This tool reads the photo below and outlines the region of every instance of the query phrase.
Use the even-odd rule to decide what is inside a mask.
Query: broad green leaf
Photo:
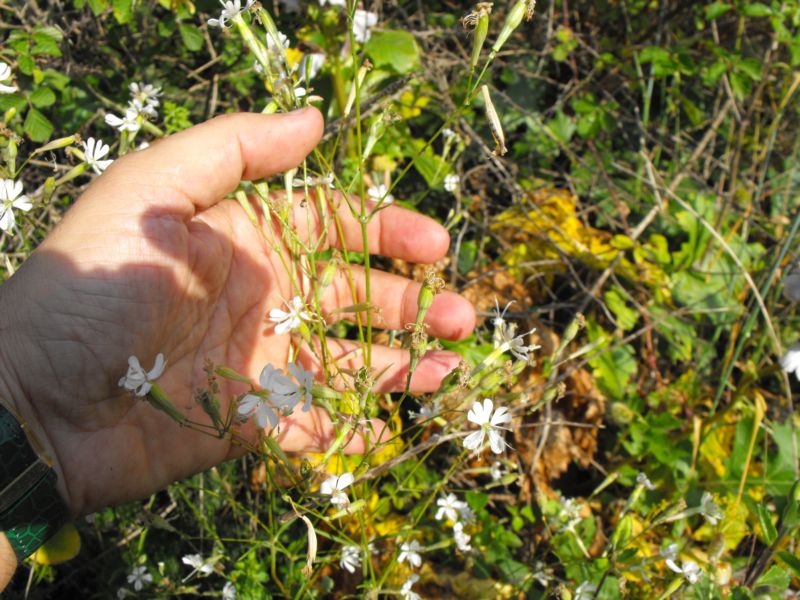
[[[377,67],[388,67],[400,74],[406,74],[419,65],[419,50],[414,36],[406,31],[387,30],[380,32],[375,32],[366,44],[365,51]]]
[[[773,523],[771,514],[765,505],[759,502],[753,502],[752,508],[756,514],[762,531],[764,535],[764,540],[769,546],[773,543],[777,537],[777,532]]]
[[[776,565],[774,565],[756,581],[756,587],[767,587],[782,591],[787,589],[791,580],[787,572]]]
[[[32,141],[37,142],[44,142],[51,136],[54,130],[53,124],[39,111],[35,108],[30,108],[26,116],[23,127],[25,132]]]
[[[133,13],[133,0],[113,0],[113,13],[116,21],[120,24],[126,24],[131,20]]]
[[[14,93],[10,94],[0,94],[0,111],[4,112],[14,107],[19,112],[23,111],[27,105],[27,101],[25,97],[19,94]]]
[[[90,9],[95,16],[99,16],[104,10],[109,7],[108,0],[88,0],[88,5]]]
[[[35,67],[35,62],[31,55],[26,53],[22,53],[17,56],[18,65],[19,71],[26,75],[31,76]]]
[[[460,245],[457,263],[459,273],[466,275],[470,271],[471,271],[475,263],[477,256],[477,244],[473,241],[469,240],[464,242]]]
[[[48,87],[39,87],[29,97],[31,103],[38,108],[42,108],[50,106],[56,102],[56,94]]]
[[[565,144],[569,143],[575,131],[576,126],[572,119],[564,114],[561,110],[558,110],[555,117],[549,121],[548,126],[553,135],[560,141]]]
[[[751,17],[766,17],[771,15],[772,11],[770,7],[760,2],[756,2],[754,3],[746,4],[741,7],[741,12],[744,16]]]
[[[179,30],[182,41],[186,48],[193,52],[202,48],[204,41],[203,35],[199,28],[193,25],[186,23],[179,23]]]
[[[617,325],[624,331],[629,331],[635,326],[639,318],[639,314],[637,310],[628,306],[626,298],[621,289],[615,286],[609,290],[604,294],[604,298],[609,308],[617,318]]]
[[[777,553],[778,558],[784,562],[791,570],[795,577],[800,578],[800,558],[796,557],[791,553],[787,551],[782,551]]]
[[[710,21],[718,18],[722,16],[731,10],[732,10],[733,6],[726,4],[722,2],[714,2],[704,8],[705,18]]]

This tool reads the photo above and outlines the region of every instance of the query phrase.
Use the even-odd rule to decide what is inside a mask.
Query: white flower
[[[440,520],[444,517],[451,521],[457,522],[459,518],[459,512],[466,503],[457,499],[457,498],[454,494],[450,493],[447,497],[438,499],[437,502],[438,509],[435,515],[436,521]]]
[[[421,418],[427,420],[433,419],[439,416],[441,411],[440,400],[436,400],[430,405],[421,405],[419,412],[409,411],[409,416],[412,418]]]
[[[463,532],[463,524],[459,522],[456,522],[453,527],[454,540],[458,549],[463,552],[468,552],[472,550],[472,548],[470,544],[471,536]]]
[[[303,57],[299,65],[299,72],[301,79],[310,81],[315,78],[326,61],[326,55],[322,53],[311,53],[303,56]]]
[[[320,493],[331,496],[331,502],[335,507],[343,506],[345,507],[349,505],[349,499],[344,490],[354,482],[354,477],[352,473],[346,472],[339,476],[332,476],[322,482],[320,489]]]
[[[155,119],[158,115],[156,105],[142,102],[140,99],[133,99],[129,102],[127,110],[134,111],[138,114],[150,119]]]
[[[0,181],[0,230],[4,231],[8,231],[14,227],[16,223],[16,218],[14,213],[14,209],[22,210],[23,212],[27,212],[32,208],[32,204],[23,193],[23,185],[21,181],[15,181],[11,179],[4,179]]]
[[[280,48],[268,31],[266,34],[266,41],[268,49],[272,52],[277,53]],[[278,30],[277,34],[280,45],[284,49],[289,49],[290,41],[286,35],[279,31]]]
[[[304,310],[305,308],[303,301],[299,296],[295,296],[287,305],[289,309],[288,313],[277,308],[271,309],[269,313],[269,320],[276,323],[274,331],[279,335],[286,333],[298,328],[303,322],[312,320],[312,315],[308,312]]]
[[[127,131],[131,133],[137,132],[141,126],[138,119],[139,113],[135,108],[127,107],[124,117],[118,117],[117,115],[110,113],[105,115],[105,122],[116,129],[121,132]]]
[[[340,6],[345,7],[346,5],[347,0],[319,0],[319,5],[324,7],[327,3],[328,4],[332,6]]]
[[[339,563],[341,568],[345,569],[352,574],[355,570],[361,566],[361,556],[360,547],[353,545],[348,545],[343,547]]]
[[[210,559],[205,562],[200,554],[190,554],[182,557],[182,562],[187,565],[193,568],[192,573],[197,572],[205,576],[207,576],[214,572],[214,564],[217,560]]]
[[[796,343],[786,352],[780,360],[781,367],[789,374],[794,372],[799,382],[800,380],[800,343]]]
[[[132,101],[136,101],[143,105],[150,105],[154,107],[160,106],[158,98],[161,94],[161,88],[155,86],[151,84],[147,84],[143,82],[132,82],[129,86]]]
[[[130,356],[128,360],[128,370],[125,376],[119,380],[118,385],[130,391],[134,391],[137,396],[142,397],[146,396],[150,390],[154,381],[164,373],[166,364],[163,353],[158,353],[153,367],[149,372],[145,372],[136,356]]]
[[[296,392],[298,399],[298,403],[302,397],[304,403],[302,410],[306,412],[310,410],[312,399],[312,390],[314,382],[314,377],[312,372],[306,370],[300,365],[293,363],[289,363],[287,368],[297,381],[299,385]]]
[[[499,461],[495,461],[492,465],[490,469],[490,475],[493,481],[499,481],[506,475],[503,463]]]
[[[460,181],[460,177],[456,174],[448,174],[444,179],[444,189],[448,192],[453,192],[457,190],[459,186]]]
[[[110,147],[101,140],[90,137],[83,143],[84,149],[84,154],[85,162],[99,175],[114,161],[110,159],[102,160],[109,154]]]
[[[119,588],[116,593],[117,600],[121,600],[125,598],[130,592],[125,588]]]
[[[234,585],[231,581],[227,581],[224,586],[222,590],[222,600],[235,600],[237,596],[236,589]]]
[[[456,135],[454,131],[452,129],[448,128],[443,128],[441,132],[442,136],[446,139],[448,139],[452,138]]]
[[[461,522],[468,524],[473,522],[475,518],[475,514],[466,502],[462,502],[459,508],[459,514]]]
[[[666,564],[671,570],[683,576],[689,584],[696,584],[702,573],[702,571],[696,563],[690,560],[688,561],[683,561],[680,567],[672,559],[666,559]]]
[[[243,8],[241,5],[241,0],[219,0],[223,8],[221,13],[219,19],[208,19],[207,24],[211,27],[217,27],[226,28],[228,25],[228,20],[231,20],[239,14],[249,9],[255,0],[246,0],[246,4]]]
[[[478,431],[472,433],[465,438],[463,442],[464,447],[478,452],[483,446],[485,435],[488,433],[491,448],[494,453],[501,454],[507,445],[500,430],[509,428],[501,426],[511,421],[512,417],[506,407],[501,407],[493,414],[494,406],[492,400],[484,398],[483,403],[475,401],[466,418],[480,427]]]
[[[667,560],[676,561],[678,557],[678,543],[673,543],[660,550],[660,555]]]
[[[0,82],[9,81],[12,75],[10,66],[7,63],[0,61]],[[0,83],[0,93],[12,93],[18,90],[17,85],[7,85]]]
[[[575,593],[574,600],[593,600],[597,591],[597,585],[585,581],[576,588]]]
[[[127,577],[127,582],[132,585],[135,591],[140,591],[148,584],[152,583],[153,579],[151,574],[147,570],[146,566],[136,566]]]
[[[723,515],[719,507],[709,492],[705,492],[701,499],[700,512],[706,520],[711,526],[716,526],[722,518]]]
[[[378,18],[377,14],[367,11],[361,9],[357,9],[354,14],[353,21],[353,34],[356,41],[360,43],[365,43],[371,36],[371,28],[377,24]]]
[[[400,593],[402,600],[421,600],[421,596],[412,590],[413,585],[417,583],[420,577],[416,574],[411,574],[401,588]]]
[[[419,553],[422,548],[417,540],[413,540],[410,542],[404,542],[400,548],[400,553],[398,557],[398,562],[402,563],[407,561],[412,568],[420,568],[422,561],[421,556]]]
[[[506,350],[511,352],[513,356],[520,360],[527,361],[529,353],[540,348],[539,344],[525,345],[524,338],[537,330],[534,328],[524,334],[515,337],[516,327],[516,323],[508,324],[503,320],[501,325],[495,329],[495,343],[497,348],[502,347]]]
[[[561,497],[560,502],[560,509],[557,518],[557,525],[560,530],[573,530],[576,525],[580,523],[582,519],[581,512],[581,505],[573,498],[567,498]]]
[[[237,413],[245,419],[255,414],[256,423],[259,428],[264,428],[268,422],[273,429],[278,426],[280,412],[290,412],[298,402],[301,394],[297,385],[280,370],[268,363],[260,373],[259,382],[263,391],[256,393],[248,393],[238,402]]]
[[[388,187],[384,184],[380,184],[378,185],[369,187],[367,191],[369,197],[373,200],[377,202],[383,200],[382,204],[386,205],[391,203],[394,201],[394,197],[388,193]]]
[[[641,472],[637,475],[636,482],[637,484],[642,486],[651,491],[656,489],[655,485],[651,482],[645,473]]]

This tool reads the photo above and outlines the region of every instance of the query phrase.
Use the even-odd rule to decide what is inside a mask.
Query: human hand
[[[176,480],[242,454],[242,447],[177,425],[165,415],[118,386],[130,355],[137,356],[148,370],[159,352],[167,357],[167,370],[158,382],[180,410],[193,420],[211,422],[193,401],[193,392],[207,385],[204,361],[228,366],[256,381],[265,363],[286,367],[291,336],[277,335],[265,315],[294,296],[278,253],[271,248],[235,200],[223,199],[243,179],[257,179],[296,167],[321,138],[322,118],[314,108],[283,115],[237,114],[217,118],[117,160],[83,195],[14,276],[0,288],[0,401],[6,402],[28,423],[56,464],[60,490],[74,515],[146,496]],[[450,238],[435,221],[393,205],[380,211],[369,227],[370,251],[415,262],[433,262],[446,254]],[[382,308],[383,326],[397,330],[414,321],[419,284],[400,277],[372,270],[372,303]],[[298,411],[282,419],[279,443],[287,451],[323,451],[332,439],[332,424],[325,410]],[[425,319],[433,336],[452,339],[466,337],[475,325],[472,307],[455,293],[439,294]],[[372,365],[376,373],[386,370],[375,386],[379,392],[402,390],[409,358],[407,351],[373,346]],[[410,386],[415,392],[433,391],[460,359],[453,352],[429,352],[419,363]],[[343,241],[330,234],[330,246],[362,250],[361,229],[342,202]],[[355,303],[342,279],[322,299],[324,318],[337,308]],[[318,224],[315,214],[295,203],[294,222]],[[247,387],[221,381],[223,402]],[[350,440],[346,452],[363,452],[366,432]],[[259,432],[248,422],[240,430],[245,439],[255,440]],[[352,267],[358,288],[363,291],[363,270]],[[309,369],[315,365],[307,351],[298,359]],[[334,345],[347,354],[348,343],[340,342]]]

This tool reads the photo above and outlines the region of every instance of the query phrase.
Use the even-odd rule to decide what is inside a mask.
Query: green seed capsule
[[[519,0],[509,13],[502,29],[492,49],[494,53],[498,52],[506,42],[512,33],[521,23],[527,12],[527,4],[526,0]]]

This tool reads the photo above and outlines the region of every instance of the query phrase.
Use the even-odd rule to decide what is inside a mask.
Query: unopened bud
[[[337,391],[332,388],[325,386],[321,384],[314,384],[311,392],[313,397],[318,399],[333,400],[342,399],[342,393]]]
[[[612,422],[618,425],[625,425],[630,423],[634,419],[635,415],[631,408],[624,403],[620,402],[613,402],[610,408],[610,418]]]
[[[491,51],[497,53],[506,42],[512,33],[521,23],[528,11],[526,0],[518,0],[508,15],[501,31]]]
[[[72,145],[80,141],[80,136],[76,135],[65,137],[63,137],[52,141],[34,151],[31,155],[36,155],[51,151]]]
[[[248,384],[251,384],[251,380],[245,376],[228,367],[219,366],[214,369],[214,373],[225,379],[239,382]]]
[[[492,3],[480,3],[476,8],[474,15],[475,26],[472,53],[471,57],[470,70],[473,71],[476,67],[488,32],[489,22],[489,14],[491,13]],[[466,27],[470,15],[463,21]]]
[[[568,343],[572,341],[575,337],[579,331],[585,327],[585,320],[584,316],[579,312],[568,326],[564,334],[563,343]]]
[[[220,403],[218,399],[207,390],[200,390],[195,399],[202,409],[211,419],[213,424],[217,429],[221,429],[223,424],[220,412]]]

